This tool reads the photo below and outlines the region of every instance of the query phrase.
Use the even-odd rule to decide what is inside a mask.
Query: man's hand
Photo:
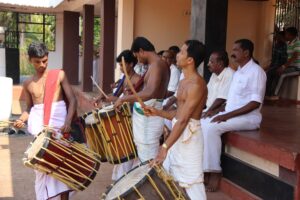
[[[107,102],[114,102],[119,98],[115,96],[110,96],[112,95],[108,96],[109,97],[104,100]]]
[[[60,129],[62,133],[69,133],[71,130],[71,123],[70,122],[66,122],[61,128],[62,129]]]
[[[14,127],[19,128],[23,128],[25,125],[26,124],[22,121],[24,120],[18,119],[13,123],[13,124]]]
[[[208,110],[208,111],[203,113],[202,116],[203,119],[205,119],[205,118],[214,116],[216,113],[215,111]]]
[[[277,73],[280,75],[283,73],[286,68],[285,65],[283,65],[277,69]]]
[[[159,110],[156,109],[156,108],[149,106],[145,105],[142,107],[145,115],[148,116],[159,116]]]
[[[161,146],[158,154],[155,159],[150,162],[150,166],[153,167],[153,166],[162,164],[165,159],[167,155],[167,149],[162,147]]]
[[[231,118],[226,114],[222,114],[224,115],[219,115],[215,117],[210,121],[213,122],[219,123],[227,121],[227,120]]]
[[[115,102],[114,104],[114,108],[118,111],[120,110],[120,108],[124,102],[123,102],[122,98],[118,98]]]

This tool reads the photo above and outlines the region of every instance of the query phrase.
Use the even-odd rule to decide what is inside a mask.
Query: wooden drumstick
[[[108,98],[108,97],[105,93],[99,86],[95,81],[91,75],[90,79],[91,78],[94,84],[98,89],[104,96],[107,100]]]
[[[0,123],[13,124],[14,122],[13,121],[5,120],[1,120]]]
[[[141,98],[137,95],[137,93],[132,84],[128,75],[126,68],[125,61],[124,57],[122,57],[122,65],[124,73],[125,74],[128,85],[133,93],[133,94],[138,101],[143,108],[145,105]]]

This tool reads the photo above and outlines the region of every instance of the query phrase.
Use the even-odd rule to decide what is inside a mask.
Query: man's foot
[[[222,176],[222,174],[220,173],[210,173],[208,183],[206,186],[206,191],[209,192],[214,192],[218,190],[220,180]]]
[[[209,172],[205,172],[204,175],[204,185],[207,186],[208,185],[210,173]]]

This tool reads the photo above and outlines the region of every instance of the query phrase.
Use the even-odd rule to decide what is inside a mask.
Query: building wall
[[[155,46],[157,51],[168,49],[168,47],[172,45],[176,45],[181,46],[185,40],[189,38],[190,32],[190,20],[191,0],[135,0],[134,11],[135,9],[134,18],[134,37],[139,36],[143,36],[147,38],[152,41]]]
[[[0,77],[2,76],[6,76],[6,65],[5,52],[5,48],[0,48]]]
[[[63,25],[63,16],[60,12],[59,14],[56,14],[56,42],[55,51],[50,51],[49,54],[49,61],[48,65],[49,69],[51,69],[62,68],[62,64],[63,52],[62,54],[63,46]]]
[[[228,0],[228,14],[227,37],[226,48],[230,56],[231,54],[232,47],[235,40],[243,38],[247,38],[253,41],[255,46],[254,52],[254,56],[260,63],[261,67],[266,67],[269,63],[271,58],[272,42],[273,35],[274,19],[275,9],[273,5],[275,4],[274,0],[266,1],[250,1],[232,0]]]

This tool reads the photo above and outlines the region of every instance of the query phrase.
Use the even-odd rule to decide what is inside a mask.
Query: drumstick
[[[0,123],[4,123],[13,124],[14,122],[13,121],[5,120],[1,120]]]
[[[105,97],[107,100],[108,98],[108,97],[105,93],[99,86],[95,81],[91,75],[90,79],[91,78],[94,84],[98,89]]]
[[[124,73],[125,74],[128,85],[133,93],[133,94],[138,101],[143,108],[145,105],[141,98],[137,95],[137,93],[134,88],[131,82],[127,72],[125,62],[124,57],[122,57],[122,65]]]

